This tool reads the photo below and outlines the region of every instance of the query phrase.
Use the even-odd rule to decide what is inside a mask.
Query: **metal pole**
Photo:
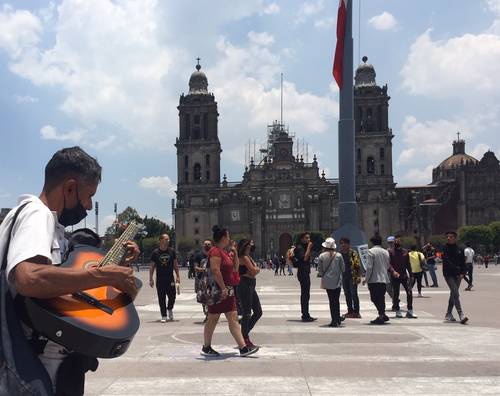
[[[281,99],[280,106],[281,104],[280,121],[280,126],[283,127],[283,73],[281,73]]]
[[[343,236],[350,237],[352,245],[360,245],[365,243],[365,236],[358,226],[357,215],[356,190],[355,179],[355,145],[354,122],[354,114],[353,109],[354,105],[353,72],[353,48],[352,25],[352,0],[348,0],[347,5],[343,61],[343,86],[340,92],[340,96],[339,127],[338,131],[339,137],[339,222],[340,228],[333,234],[337,239]]]

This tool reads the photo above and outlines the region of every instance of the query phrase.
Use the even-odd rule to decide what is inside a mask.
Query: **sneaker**
[[[384,322],[388,322],[390,320],[388,316],[384,314],[383,316],[383,320]]]
[[[162,316],[160,320],[161,323],[166,323],[167,319],[167,316]]]
[[[471,286],[469,286],[465,288],[464,291],[470,291],[471,290]]]
[[[239,349],[240,353],[240,357],[245,357],[253,354],[257,352],[260,349],[257,347],[252,347],[244,346],[244,347]]]
[[[345,319],[346,318],[354,318],[356,317],[356,313],[354,312],[349,312],[341,316]]]
[[[460,323],[465,325],[468,321],[468,319],[464,314],[460,314]]]
[[[456,320],[453,316],[452,314],[446,314],[445,318],[445,322],[456,322]]]
[[[175,320],[174,319],[173,314],[173,310],[171,309],[167,311],[168,315],[168,319],[171,321]]]
[[[308,317],[302,317],[302,322],[313,322],[317,320],[317,318],[314,318],[310,316]]]
[[[210,346],[203,346],[201,353],[202,356],[211,357],[217,357],[221,355]]]
[[[396,313],[395,317],[398,318],[403,318],[402,312],[399,310],[397,310]]]
[[[422,293],[418,293],[418,297],[420,298],[424,297],[422,295]]]
[[[412,310],[408,310],[406,314],[406,318],[415,319],[418,317],[412,313],[414,312]]]
[[[332,322],[327,326],[335,328],[345,327],[344,326],[342,323],[338,322]]]
[[[245,338],[247,339],[244,339],[246,346],[250,348],[258,348],[260,347],[252,343],[252,342],[249,338]]]
[[[370,320],[370,324],[375,325],[383,325],[385,323],[384,319],[383,319],[379,317],[377,317],[377,318],[371,321]]]

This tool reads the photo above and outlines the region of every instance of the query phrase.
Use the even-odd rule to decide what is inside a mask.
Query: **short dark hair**
[[[45,167],[45,175],[44,190],[49,191],[66,179],[71,177],[82,180],[88,183],[99,183],[101,180],[101,174],[102,168],[99,164],[96,159],[92,157],[79,147],[75,146],[59,150],[55,153]]]
[[[170,236],[166,233],[164,233],[159,236],[159,240],[161,240],[165,239],[164,236],[166,236],[170,241]]]
[[[222,228],[217,225],[215,225],[212,227],[213,235],[213,239],[215,243],[219,243],[222,238],[227,235],[228,231],[226,228]]]
[[[401,238],[401,235],[400,234],[396,234],[395,237],[395,239],[400,238]]]
[[[373,245],[381,245],[382,243],[382,239],[380,235],[374,235],[370,240]]]
[[[302,240],[306,235],[310,235],[310,232],[303,232],[299,234],[299,240]]]
[[[347,237],[342,237],[341,239],[340,237],[339,243],[342,243],[343,242],[350,245],[350,239]]]
[[[417,245],[416,244],[412,244],[410,250],[413,251],[417,251]]]
[[[452,230],[450,230],[446,232],[445,235],[446,235],[450,234],[455,236],[455,237],[457,236],[457,232]]]
[[[468,247],[471,247],[471,243],[468,241],[466,243],[465,241],[465,245]]]

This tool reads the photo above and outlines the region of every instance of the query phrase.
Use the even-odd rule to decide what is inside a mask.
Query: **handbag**
[[[14,300],[8,286],[6,271],[8,253],[13,226],[19,214],[26,204],[18,208],[7,231],[7,240],[4,251],[0,273],[0,333],[1,337],[0,350],[0,394],[28,396],[28,395],[47,396],[53,395],[51,379],[25,335],[14,306]]]
[[[330,261],[323,274],[324,275],[329,269],[333,261],[337,255],[337,253],[335,253],[335,255],[331,257]],[[326,289],[326,286],[324,282],[323,276],[321,276],[320,287],[322,289]]]

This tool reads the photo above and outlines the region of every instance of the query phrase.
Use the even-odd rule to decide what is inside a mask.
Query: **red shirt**
[[[223,278],[224,284],[227,286],[234,286],[233,271],[233,262],[231,258],[227,252],[215,246],[210,249],[208,254],[209,258],[214,257],[219,257],[221,260],[220,270]]]

